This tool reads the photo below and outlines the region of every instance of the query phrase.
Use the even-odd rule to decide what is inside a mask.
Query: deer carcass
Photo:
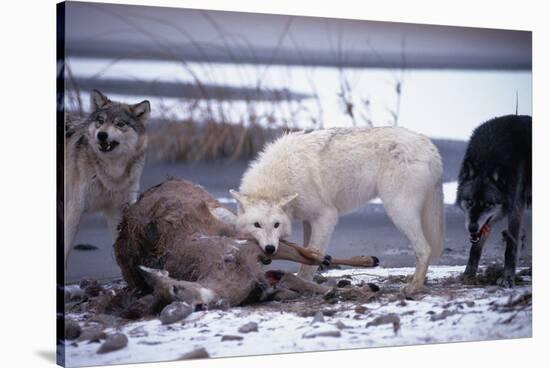
[[[334,259],[285,241],[282,242],[276,254],[267,256],[251,237],[237,233],[233,224],[235,215],[223,206],[201,187],[180,179],[171,179],[144,192],[135,204],[126,209],[115,246],[116,258],[128,287],[147,294],[152,292],[157,303],[167,304],[173,301],[184,301],[194,307],[222,305],[233,306],[272,298],[295,296],[310,293],[327,293],[331,288],[299,279],[290,273],[275,271],[264,272],[262,264],[268,263],[273,259],[283,259],[310,265],[319,265],[324,263],[343,264],[362,267],[372,267],[378,264],[376,257],[362,256],[349,259]]]

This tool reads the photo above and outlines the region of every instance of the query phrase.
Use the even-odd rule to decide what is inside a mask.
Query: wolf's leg
[[[311,226],[311,235],[309,244],[309,248],[312,248],[324,254],[329,244],[332,233],[338,221],[338,213],[336,209],[328,210],[323,214],[310,222]],[[319,266],[309,266],[301,265],[297,276],[309,281],[313,279],[313,275]]]
[[[309,246],[311,238],[311,233],[312,231],[310,222],[306,220],[302,222],[303,226],[303,242],[302,246],[306,248]]]
[[[387,213],[395,225],[408,239],[411,243],[415,252],[416,262],[416,267],[415,272],[411,280],[405,288],[405,292],[411,293],[418,290],[423,286],[429,263],[431,252],[431,248],[424,235],[421,220],[421,216],[423,197],[416,195],[412,196],[405,193],[401,193],[397,196],[383,202]]]
[[[508,230],[503,231],[504,240],[506,243],[504,272],[502,277],[497,282],[498,285],[506,287],[514,287],[514,282],[516,265],[517,261],[519,236],[521,231],[523,212],[523,205],[517,205],[508,217]]]

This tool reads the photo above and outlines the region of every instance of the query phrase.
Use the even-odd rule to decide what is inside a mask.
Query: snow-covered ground
[[[353,285],[371,281],[382,287],[377,296],[365,304],[348,301],[328,302],[321,300],[312,304],[305,300],[286,302],[271,302],[250,306],[233,308],[226,311],[218,310],[196,312],[179,322],[165,326],[156,318],[127,323],[117,329],[111,328],[106,330],[107,335],[122,331],[128,338],[128,345],[123,349],[104,354],[97,354],[99,343],[81,342],[75,343],[67,342],[66,355],[67,366],[76,366],[176,360],[193,351],[206,351],[210,357],[222,357],[374,347],[433,343],[531,337],[532,331],[532,316],[530,276],[523,276],[523,282],[514,289],[505,289],[494,286],[467,286],[456,280],[463,270],[463,266],[432,266],[428,274],[427,291],[407,299],[399,293],[404,277],[412,273],[413,268],[331,270],[324,273],[326,277],[349,279]],[[257,323],[257,332],[240,333],[239,328],[250,322]],[[86,315],[75,313],[66,316],[77,321],[84,321]]]

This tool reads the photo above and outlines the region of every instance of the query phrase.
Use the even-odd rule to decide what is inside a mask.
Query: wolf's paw
[[[502,276],[497,280],[496,284],[501,287],[508,288],[512,288],[515,286],[514,277],[508,276]]]
[[[412,283],[408,283],[408,284],[402,287],[401,289],[401,293],[406,297],[412,297],[418,294],[422,293],[427,292],[427,288],[425,286],[421,285],[420,286]]]

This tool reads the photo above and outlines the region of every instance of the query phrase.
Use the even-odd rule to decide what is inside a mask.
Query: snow
[[[358,304],[340,301],[336,304],[320,303],[318,310],[336,309],[334,315],[324,315],[324,322],[313,322],[313,317],[304,317],[297,314],[280,310],[281,303],[273,302],[244,307],[236,307],[226,311],[218,310],[195,312],[181,322],[163,326],[157,318],[125,324],[118,332],[124,332],[129,338],[128,346],[121,350],[105,354],[96,354],[99,344],[82,342],[76,346],[66,345],[67,366],[76,366],[175,360],[196,349],[203,348],[213,357],[222,357],[373,347],[510,338],[531,337],[532,308],[530,304],[521,308],[498,308],[511,300],[531,291],[531,285],[518,286],[514,289],[505,289],[494,286],[478,287],[460,285],[449,292],[442,284],[442,279],[457,276],[463,271],[463,266],[432,266],[429,271],[427,287],[429,292],[414,300],[389,300],[382,297],[363,305],[367,309],[364,314],[354,312]],[[323,274],[329,277],[351,276],[352,285],[362,282],[382,283],[381,296],[390,287],[396,288],[402,284],[386,285],[389,276],[402,276],[412,274],[413,268],[331,270]],[[395,334],[393,324],[365,327],[375,318],[393,313],[400,317],[400,328]],[[258,325],[258,332],[238,333],[239,326],[255,321]],[[221,341],[224,335],[241,336],[242,340]],[[73,314],[67,317],[82,321],[83,315]],[[317,336],[322,331],[330,336]],[[108,329],[106,333],[113,333],[115,329]]]

